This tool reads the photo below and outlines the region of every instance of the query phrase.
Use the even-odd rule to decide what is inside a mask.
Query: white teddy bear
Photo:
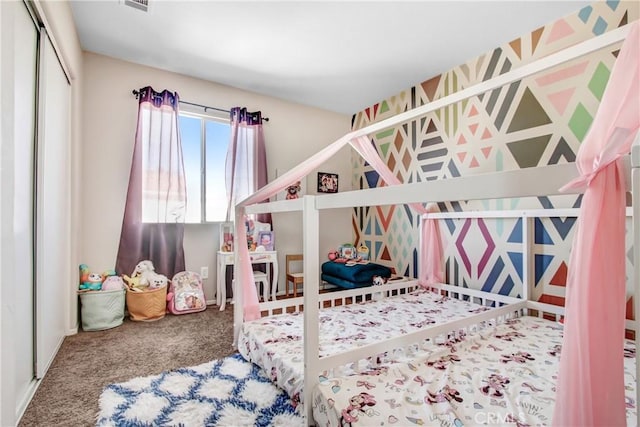
[[[154,272],[155,275],[151,280],[149,284],[149,289],[158,289],[167,286],[168,282],[168,278],[166,276],[159,274],[155,274]]]
[[[161,288],[167,285],[169,281],[166,276],[156,273],[153,264],[150,260],[144,260],[137,264],[130,278],[125,275],[123,276],[130,285],[130,289],[136,291],[140,291],[144,288],[153,289]]]

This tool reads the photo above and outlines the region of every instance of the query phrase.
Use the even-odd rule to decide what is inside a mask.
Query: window
[[[225,221],[226,215],[227,200],[225,184],[225,160],[230,137],[230,125],[227,119],[181,112],[179,116],[181,139],[184,159],[187,195],[187,204],[186,223],[216,222]]]

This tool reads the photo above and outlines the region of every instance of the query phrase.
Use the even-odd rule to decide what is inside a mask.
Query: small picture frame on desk
[[[266,251],[274,251],[274,231],[260,231],[258,234],[258,240],[257,242],[258,248],[262,247]]]

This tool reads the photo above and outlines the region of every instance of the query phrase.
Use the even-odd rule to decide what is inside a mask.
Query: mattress
[[[417,290],[408,294],[394,296],[381,300],[321,309],[319,315],[319,351],[321,357],[331,355],[421,329],[426,326],[456,320],[490,308],[469,302],[442,296],[430,291]],[[262,367],[276,384],[285,390],[296,403],[302,396],[304,367],[303,363],[304,351],[302,338],[303,334],[303,313],[292,313],[267,317],[244,323],[239,336],[238,349],[245,359]],[[352,373],[356,370],[366,368],[367,362],[363,361],[359,366],[344,367],[340,370],[324,374],[328,376]],[[392,354],[382,355],[389,360],[400,360],[404,357],[414,357],[401,351]]]
[[[555,404],[555,386],[562,342],[562,327],[553,321],[530,317],[523,317],[511,320],[497,327],[426,349],[423,354],[408,362],[391,364],[365,374],[333,378],[322,382],[313,393],[313,413],[318,425],[329,426],[431,425],[436,426],[453,426],[487,424],[504,425],[550,425]],[[625,345],[625,386],[628,425],[636,425],[635,379],[635,345],[628,341]]]

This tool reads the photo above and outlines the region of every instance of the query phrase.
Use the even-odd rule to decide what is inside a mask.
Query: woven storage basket
[[[108,329],[116,327],[123,323],[125,302],[125,289],[120,290],[102,291],[89,291],[80,293],[81,315],[81,319],[82,329],[86,331],[96,331]]]
[[[126,295],[126,301],[127,307],[131,320],[138,321],[149,321],[158,320],[164,317],[166,313],[166,302],[167,286],[158,289],[141,292],[136,292],[127,290]]]

